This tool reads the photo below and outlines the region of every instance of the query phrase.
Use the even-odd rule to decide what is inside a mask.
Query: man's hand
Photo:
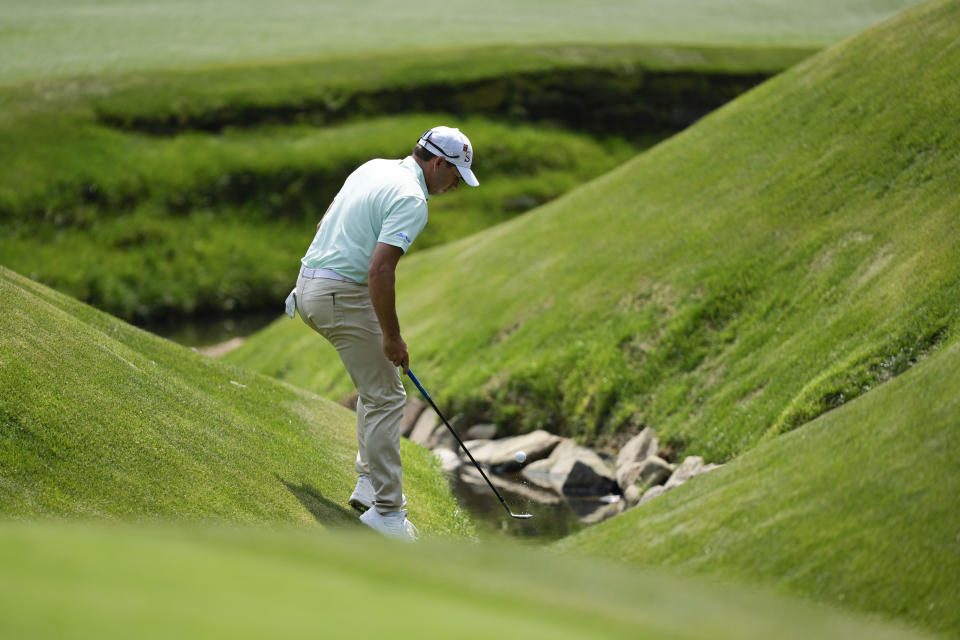
[[[406,344],[402,337],[390,338],[384,335],[382,347],[385,357],[397,367],[402,367],[404,375],[409,369],[409,356]]]

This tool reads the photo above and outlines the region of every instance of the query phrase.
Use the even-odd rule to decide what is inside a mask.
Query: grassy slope
[[[520,3],[497,0],[480,5],[462,0],[423,0],[402,5],[382,0],[360,3],[309,3],[281,0],[265,11],[262,4],[246,0],[189,4],[158,0],[133,3],[101,0],[36,2],[26,0],[4,1],[4,35],[5,63],[0,68],[0,84],[45,77],[201,65],[256,59],[341,55],[362,52],[501,44],[608,43],[703,44],[823,46],[916,2],[909,0],[819,0],[794,4],[779,0],[757,0],[747,3],[736,0],[647,1],[615,0],[586,4],[569,0],[537,0]],[[423,35],[424,16],[430,16],[431,35]]]
[[[960,106],[951,81],[960,65],[960,3],[936,1],[822,53],[746,95],[620,169],[532,213],[475,236],[404,260],[399,278],[399,311],[415,369],[441,399],[463,410],[478,406],[500,421],[523,430],[542,424],[586,436],[648,423],[713,459],[726,459],[763,439],[794,427],[902,372],[932,347],[956,335],[960,271],[953,240],[957,235],[960,134],[951,116]],[[331,355],[306,342],[306,332],[296,323],[276,323],[229,359],[336,397],[349,387]]]
[[[315,220],[349,167],[370,155],[388,155],[395,146],[371,132],[341,153],[335,147],[354,133],[319,135],[302,127],[248,131],[250,114],[278,109],[297,121],[327,122],[322,112],[357,92],[416,87],[424,83],[460,83],[502,75],[574,67],[767,73],[787,67],[811,50],[909,3],[899,0],[878,4],[852,0],[831,7],[831,18],[776,0],[758,11],[744,12],[738,7],[671,6],[655,9],[614,2],[600,12],[571,3],[550,7],[551,20],[544,20],[542,5],[439,8],[423,3],[438,29],[456,15],[458,39],[430,45],[429,56],[406,45],[423,46],[419,19],[409,25],[410,6],[395,16],[393,5],[277,5],[267,14],[245,3],[184,6],[161,2],[129,4],[96,1],[36,6],[15,1],[6,6],[5,65],[0,65],[0,81],[24,83],[0,89],[0,144],[7,160],[0,169],[0,216],[16,220],[0,242],[0,262],[124,318],[141,322],[171,316],[261,310],[283,290],[284,264],[299,256],[303,219]],[[545,132],[520,154],[533,158],[521,166],[539,168],[520,180],[498,180],[498,167],[478,161],[487,179],[480,201],[446,200],[454,214],[433,224],[417,249],[482,228],[556,196],[618,163],[630,149],[605,141],[595,145],[611,152],[606,162],[593,162],[595,149],[581,156],[562,134]],[[163,122],[166,126],[215,120],[236,128],[225,138],[193,133],[160,139],[103,126],[109,122]],[[509,143],[517,138],[474,124],[478,148],[490,138]],[[575,166],[557,166],[556,148],[584,161]],[[468,91],[456,119],[473,110],[478,102]],[[629,36],[611,30],[610,15],[618,15]],[[499,155],[498,145],[483,144],[487,161]],[[364,29],[344,29],[359,20]],[[373,141],[385,142],[368,153]]]
[[[814,422],[752,450],[726,466],[650,503],[558,543],[563,550],[605,556],[645,566],[664,565],[688,572],[761,582],[786,591],[864,611],[894,616],[960,638],[960,514],[956,509],[960,486],[960,346],[955,344],[885,386]]]
[[[258,306],[284,298],[288,281],[332,195],[350,170],[372,156],[401,157],[409,152],[418,134],[438,122],[451,121],[450,116],[421,114],[380,118],[327,129],[300,127],[166,137],[121,134],[91,126],[92,139],[81,141],[56,163],[47,163],[35,145],[21,145],[23,160],[10,173],[41,175],[31,198],[30,180],[18,183],[9,175],[8,192],[36,204],[26,206],[0,243],[0,262],[77,298],[127,319]],[[619,141],[605,145],[586,136],[529,126],[510,126],[472,117],[459,122],[484,148],[500,151],[498,165],[488,162],[483,191],[457,193],[433,211],[436,224],[421,239],[423,247],[463,236],[518,214],[503,205],[527,197],[535,203],[550,200],[632,156],[634,147]],[[55,204],[59,193],[83,194],[83,184],[109,202],[133,201],[130,205],[91,206],[73,202]],[[564,149],[564,153],[545,154],[550,149]]]
[[[115,519],[174,518],[182,520],[221,520],[250,523],[295,523],[350,527],[361,526],[346,501],[354,483],[355,419],[350,412],[314,395],[203,357],[139,330],[0,267],[0,327],[0,513],[15,517],[70,516]],[[403,450],[411,519],[427,532],[469,536],[472,526],[458,510],[437,462],[424,450],[405,442]]]
[[[169,72],[133,73],[36,82],[0,89],[0,139],[17,163],[0,168],[0,204],[12,213],[32,210],[35,200],[55,208],[58,204],[53,187],[74,188],[92,181],[109,191],[127,188],[118,195],[136,196],[135,186],[146,178],[158,182],[157,189],[189,188],[188,176],[201,168],[191,164],[181,169],[153,148],[166,149],[170,142],[147,139],[105,126],[97,118],[118,122],[165,122],[189,128],[217,115],[234,116],[236,127],[249,127],[243,115],[288,109],[294,119],[302,109],[309,125],[323,122],[325,108],[341,119],[384,114],[335,112],[339,104],[355,94],[447,84],[459,85],[503,76],[571,68],[681,70],[755,73],[780,71],[811,50],[698,47],[620,47],[599,45],[590,47],[510,47],[446,50],[441,57],[426,63],[413,54],[365,55],[271,64],[261,62]],[[168,150],[189,162],[227,161],[209,149],[217,145],[207,140],[187,137]],[[263,132],[254,131],[249,144],[259,154],[268,153]],[[242,132],[235,130],[224,144],[235,146],[242,140]],[[303,150],[284,148],[283,152],[303,155]],[[144,146],[148,159],[135,157]],[[139,175],[148,170],[157,175]]]
[[[78,525],[59,523],[0,523],[0,635],[21,638],[166,638],[359,637],[434,638],[463,637],[660,639],[811,638],[890,640],[926,636],[832,610],[729,585],[709,585],[648,571],[639,572],[601,563],[577,561],[517,547],[451,544],[438,541],[402,547],[373,535],[308,535],[303,532]]]
[[[0,144],[8,161],[0,167],[0,217],[11,229],[0,238],[0,263],[128,320],[261,308],[283,294],[289,269],[302,253],[304,240],[349,171],[370,157],[408,154],[417,134],[438,122],[457,123],[468,131],[481,153],[476,163],[486,188],[445,198],[416,250],[482,229],[551,199],[619,164],[637,150],[633,145],[542,126],[499,123],[465,115],[485,109],[515,109],[514,93],[496,84],[505,74],[530,91],[521,74],[563,73],[585,68],[619,74],[606,89],[627,91],[644,77],[639,72],[621,88],[626,69],[678,70],[767,75],[786,67],[807,54],[808,50],[701,47],[586,46],[580,47],[500,47],[448,50],[427,65],[416,55],[356,56],[272,64],[256,63],[170,72],[140,73],[38,82],[0,89]],[[400,111],[437,110],[425,89],[438,83],[457,86],[443,107],[458,114],[394,113]],[[478,103],[472,82],[494,83]],[[164,135],[146,134],[141,129],[160,126]]]

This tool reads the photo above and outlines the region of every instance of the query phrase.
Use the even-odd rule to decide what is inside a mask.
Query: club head
[[[531,514],[516,514],[512,512],[510,512],[511,517],[515,518],[516,519],[530,519],[534,516]]]

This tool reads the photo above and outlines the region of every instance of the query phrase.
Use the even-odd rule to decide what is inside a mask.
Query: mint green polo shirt
[[[305,267],[329,269],[354,282],[366,284],[370,260],[378,242],[398,247],[405,253],[427,223],[428,215],[428,193],[422,170],[411,155],[402,160],[374,159],[362,165],[349,176],[327,212],[306,254],[301,261]]]

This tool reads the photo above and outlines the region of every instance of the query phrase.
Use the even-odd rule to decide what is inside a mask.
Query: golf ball
[[[526,454],[522,451],[518,451],[515,455],[515,459],[518,463],[522,463],[525,462],[526,458]]]

